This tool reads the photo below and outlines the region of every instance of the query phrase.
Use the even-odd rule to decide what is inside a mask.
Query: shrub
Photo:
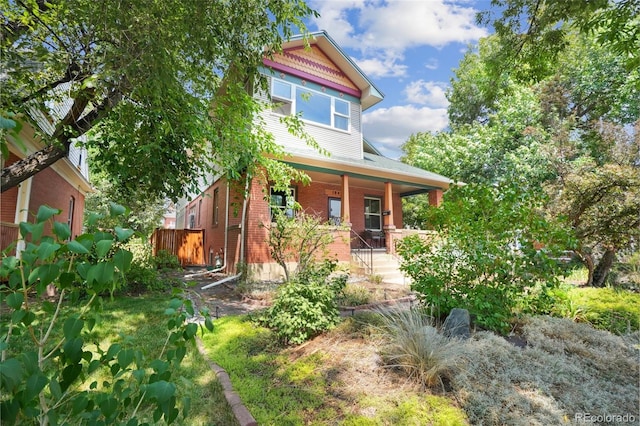
[[[440,334],[434,326],[434,319],[421,309],[393,309],[381,312],[383,324],[379,329],[382,340],[380,348],[380,353],[387,366],[396,367],[407,373],[409,377],[415,380],[423,386],[430,387],[438,384],[444,387],[444,380],[451,378],[459,366],[462,344],[459,340],[447,338]]]
[[[338,304],[341,306],[355,306],[364,305],[370,303],[372,298],[371,293],[366,287],[360,285],[354,284],[347,284],[340,294],[338,296]]]
[[[176,270],[181,269],[181,265],[179,260],[177,256],[172,254],[166,250],[159,250],[154,258],[154,262],[157,269],[164,270]]]
[[[118,277],[129,269],[134,255],[120,246],[133,234],[133,230],[117,227],[111,232],[99,231],[83,234],[72,240],[69,225],[52,219],[62,211],[42,205],[37,213],[35,223],[20,223],[20,235],[27,243],[19,258],[12,256],[3,257],[0,267],[2,301],[9,313],[0,323],[0,395],[0,411],[3,424],[117,424],[138,425],[141,421],[139,407],[152,408],[154,422],[173,422],[179,414],[176,397],[175,371],[185,357],[188,344],[193,342],[199,325],[184,323],[188,315],[195,315],[191,302],[173,298],[167,310],[166,341],[157,358],[144,353],[143,348],[131,348],[125,344],[113,343],[106,350],[98,345],[93,353],[89,348],[94,326],[100,319],[99,315],[90,315],[99,303],[102,294],[115,291],[122,282]],[[49,286],[56,288],[56,303],[39,300]],[[111,215],[116,218],[125,211],[123,207],[112,204]],[[45,225],[49,225],[54,236],[43,236]],[[204,313],[206,327],[213,328],[208,316]],[[185,399],[183,416],[187,415],[189,403]]]
[[[293,280],[284,284],[279,288],[273,304],[258,321],[273,330],[280,341],[285,344],[299,344],[329,329],[338,324],[340,317],[336,298],[343,289],[346,283],[347,275],[329,277],[336,267],[336,261],[325,261],[324,263],[310,266],[303,272],[298,274]]]
[[[476,321],[487,328],[502,332],[508,331],[514,311],[521,299],[528,296],[531,288],[539,287],[538,294],[543,297],[527,299],[528,310],[537,311],[544,310],[548,303],[545,298],[549,291],[558,285],[559,266],[554,259],[560,248],[557,243],[564,243],[569,240],[564,231],[545,220],[538,213],[539,201],[527,197],[516,188],[507,186],[493,187],[474,185],[469,185],[448,191],[442,206],[426,211],[427,222],[433,224],[438,232],[438,236],[423,240],[418,236],[407,237],[398,243],[398,253],[402,256],[401,269],[412,278],[412,289],[420,293],[423,301],[445,313],[456,307],[467,309],[476,316]],[[538,247],[544,243],[544,250]]]

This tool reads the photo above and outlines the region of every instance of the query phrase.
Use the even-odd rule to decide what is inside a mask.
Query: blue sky
[[[386,156],[397,159],[401,154],[400,147],[412,133],[444,130],[448,124],[446,109],[448,104],[445,94],[455,69],[469,46],[477,43],[478,39],[489,34],[489,29],[477,26],[475,22],[476,12],[490,8],[489,0],[474,1],[470,0],[447,1],[443,0],[311,0],[307,3],[322,15],[309,23],[309,31],[325,30],[358,65],[384,94],[386,99],[363,114],[364,136]]]

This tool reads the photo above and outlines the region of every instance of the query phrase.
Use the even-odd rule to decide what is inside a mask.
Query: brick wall
[[[15,217],[15,210],[17,202],[18,194],[18,187],[14,187],[4,192],[0,195],[0,221],[5,222],[14,223]],[[17,156],[10,152],[9,158],[5,161],[5,167],[19,160]]]
[[[41,205],[46,205],[63,210],[61,214],[55,217],[56,221],[66,223],[69,215],[70,198],[74,197],[74,203],[72,227],[72,238],[74,238],[82,233],[83,225],[84,203],[84,195],[60,176],[52,169],[52,168],[48,168],[33,176],[29,208],[30,213],[35,214]],[[50,227],[45,227],[45,232],[50,232]]]

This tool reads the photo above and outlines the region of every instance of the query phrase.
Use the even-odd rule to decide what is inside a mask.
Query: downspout
[[[240,249],[240,263],[243,263],[245,258],[244,253],[245,227],[246,215],[248,200],[250,196],[249,191],[249,187],[250,179],[248,174],[247,174],[245,186],[245,196],[243,202],[243,206],[240,227],[240,236],[241,240]],[[225,217],[225,239],[224,260],[224,264],[222,267],[212,271],[206,271],[209,273],[218,271],[224,269],[227,261],[227,239],[229,200],[229,186],[227,181],[227,197]],[[200,289],[205,290],[220,285],[238,278],[243,274],[237,274],[204,286]]]

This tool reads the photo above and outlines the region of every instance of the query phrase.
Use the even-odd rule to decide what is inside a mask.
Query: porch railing
[[[351,239],[351,252],[356,258],[363,266],[365,270],[369,275],[373,274],[373,247],[366,242],[358,233],[351,229],[352,238]]]

